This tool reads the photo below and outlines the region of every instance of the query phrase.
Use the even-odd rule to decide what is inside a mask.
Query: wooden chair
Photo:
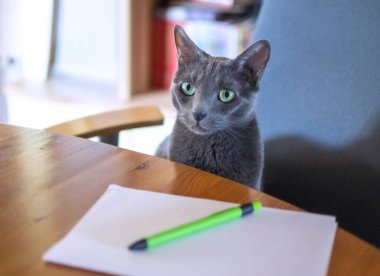
[[[106,112],[81,118],[70,121],[49,127],[47,130],[49,131],[67,134],[84,138],[88,138],[96,136],[100,137],[101,142],[102,142],[118,146],[119,131],[135,128],[151,126],[162,125],[164,120],[161,112],[156,106],[141,106],[137,107],[132,107],[114,111]]]

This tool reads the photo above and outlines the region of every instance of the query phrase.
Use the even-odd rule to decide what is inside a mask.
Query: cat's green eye
[[[194,85],[189,82],[183,82],[181,86],[181,90],[185,95],[190,96],[194,95],[195,91],[195,89]]]
[[[219,99],[224,103],[229,103],[233,101],[235,99],[236,95],[234,91],[225,89],[221,89],[219,93]]]

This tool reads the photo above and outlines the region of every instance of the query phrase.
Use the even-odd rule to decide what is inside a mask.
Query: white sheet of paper
[[[259,213],[250,215],[240,219],[173,242],[150,251],[134,252],[127,249],[128,245],[151,234],[197,219],[237,205],[230,203],[172,195],[126,188],[111,184],[108,189],[80,221],[65,237],[46,252],[43,257],[44,261],[113,274],[126,275],[264,275],[326,275],[337,226],[334,217],[330,216],[268,208],[263,208]]]

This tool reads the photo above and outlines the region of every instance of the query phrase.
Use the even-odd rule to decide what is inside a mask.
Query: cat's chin
[[[206,129],[196,125],[195,126],[191,126],[190,125],[189,130],[195,134],[200,135],[207,135],[212,134],[212,132]]]

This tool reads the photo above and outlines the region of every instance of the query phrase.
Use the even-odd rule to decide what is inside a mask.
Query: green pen
[[[262,206],[261,202],[255,201],[215,213],[206,217],[200,219],[177,227],[172,228],[162,232],[149,236],[136,242],[129,246],[129,249],[135,251],[140,251],[154,248],[180,238],[188,236],[233,220],[236,220],[244,216],[260,210]]]

